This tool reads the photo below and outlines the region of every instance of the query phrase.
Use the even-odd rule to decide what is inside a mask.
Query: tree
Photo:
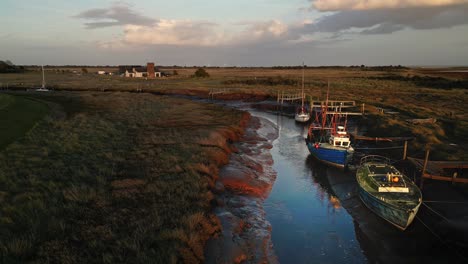
[[[87,68],[82,68],[82,72],[83,74],[87,74],[88,72]]]
[[[211,76],[204,70],[206,69],[200,68],[195,72],[194,76],[198,78],[205,78]]]
[[[177,70],[173,70],[173,75],[178,75],[178,74]]]

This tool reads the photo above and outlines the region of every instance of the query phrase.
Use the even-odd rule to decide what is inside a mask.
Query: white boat
[[[35,91],[46,92],[50,91],[50,90],[46,88],[45,77],[44,70],[43,66],[41,66],[42,70],[42,84],[40,88],[35,89]]]
[[[304,105],[304,96],[305,98],[304,89],[304,65],[303,63],[302,76],[302,83],[301,102],[301,107],[297,109],[296,113],[295,114],[295,120],[298,122],[306,122],[310,120],[310,114],[309,112]]]

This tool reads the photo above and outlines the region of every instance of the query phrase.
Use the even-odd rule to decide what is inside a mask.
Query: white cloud
[[[206,46],[215,45],[222,41],[223,41],[223,34],[217,30],[218,25],[206,22],[197,22],[186,20],[168,20],[162,19],[151,26],[127,25],[124,28],[124,41],[130,44],[163,45],[187,45]]]
[[[330,11],[353,10],[361,10],[384,9],[406,8],[411,7],[433,7],[454,5],[468,3],[468,0],[314,0],[313,3],[314,8],[320,11]]]
[[[236,24],[242,29],[228,31],[220,25],[204,21],[178,20],[166,20],[162,19],[150,26],[132,25],[126,25],[124,28],[124,36],[123,40],[127,43],[132,44],[157,45],[179,45],[202,46],[232,45],[237,44],[244,44],[261,41],[272,38],[279,38],[287,33],[288,27],[284,24],[275,20],[263,22],[247,22]]]

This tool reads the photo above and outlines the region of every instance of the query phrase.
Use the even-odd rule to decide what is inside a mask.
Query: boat
[[[299,107],[296,111],[295,116],[295,120],[298,122],[302,122],[302,123],[306,122],[310,120],[310,114],[306,107],[304,105],[304,96],[305,98],[304,89],[304,65],[303,63],[302,76],[302,81],[301,100],[301,107]]]
[[[413,182],[394,167],[388,158],[376,155],[362,157],[360,164],[356,172],[356,180],[357,178],[359,196],[363,203],[372,211],[376,214],[401,230],[405,230],[412,222],[415,217],[422,202],[422,195],[420,190]]]
[[[347,113],[340,113],[341,109],[339,107],[335,107],[332,111],[328,112],[328,91],[327,94],[327,101],[321,104],[320,108],[314,110],[316,116],[314,121],[309,127],[306,143],[310,153],[314,157],[325,164],[345,169],[351,160],[354,153],[354,149],[351,145],[350,136],[347,132],[346,128],[347,122]]]
[[[42,70],[42,84],[40,88],[36,88],[35,91],[46,92],[50,91],[50,90],[46,88],[45,77],[44,70],[43,66],[41,66]]]

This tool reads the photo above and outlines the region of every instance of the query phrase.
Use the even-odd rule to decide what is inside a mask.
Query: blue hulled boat
[[[390,165],[389,160],[384,157],[374,155],[372,156],[366,156],[361,159],[361,164],[356,173],[356,177],[359,188],[359,196],[363,203],[372,211],[401,230],[405,230],[410,225],[417,213],[422,201],[422,195],[420,190],[412,181],[397,170],[394,166]]]
[[[335,133],[332,132],[328,137],[328,141],[321,142],[320,140],[313,140],[321,137],[313,136],[313,131],[310,131],[307,140],[306,138],[306,143],[310,153],[317,159],[322,162],[329,165],[342,168],[345,168],[352,157],[354,150],[351,146],[349,136],[346,131],[344,126],[338,126]]]

